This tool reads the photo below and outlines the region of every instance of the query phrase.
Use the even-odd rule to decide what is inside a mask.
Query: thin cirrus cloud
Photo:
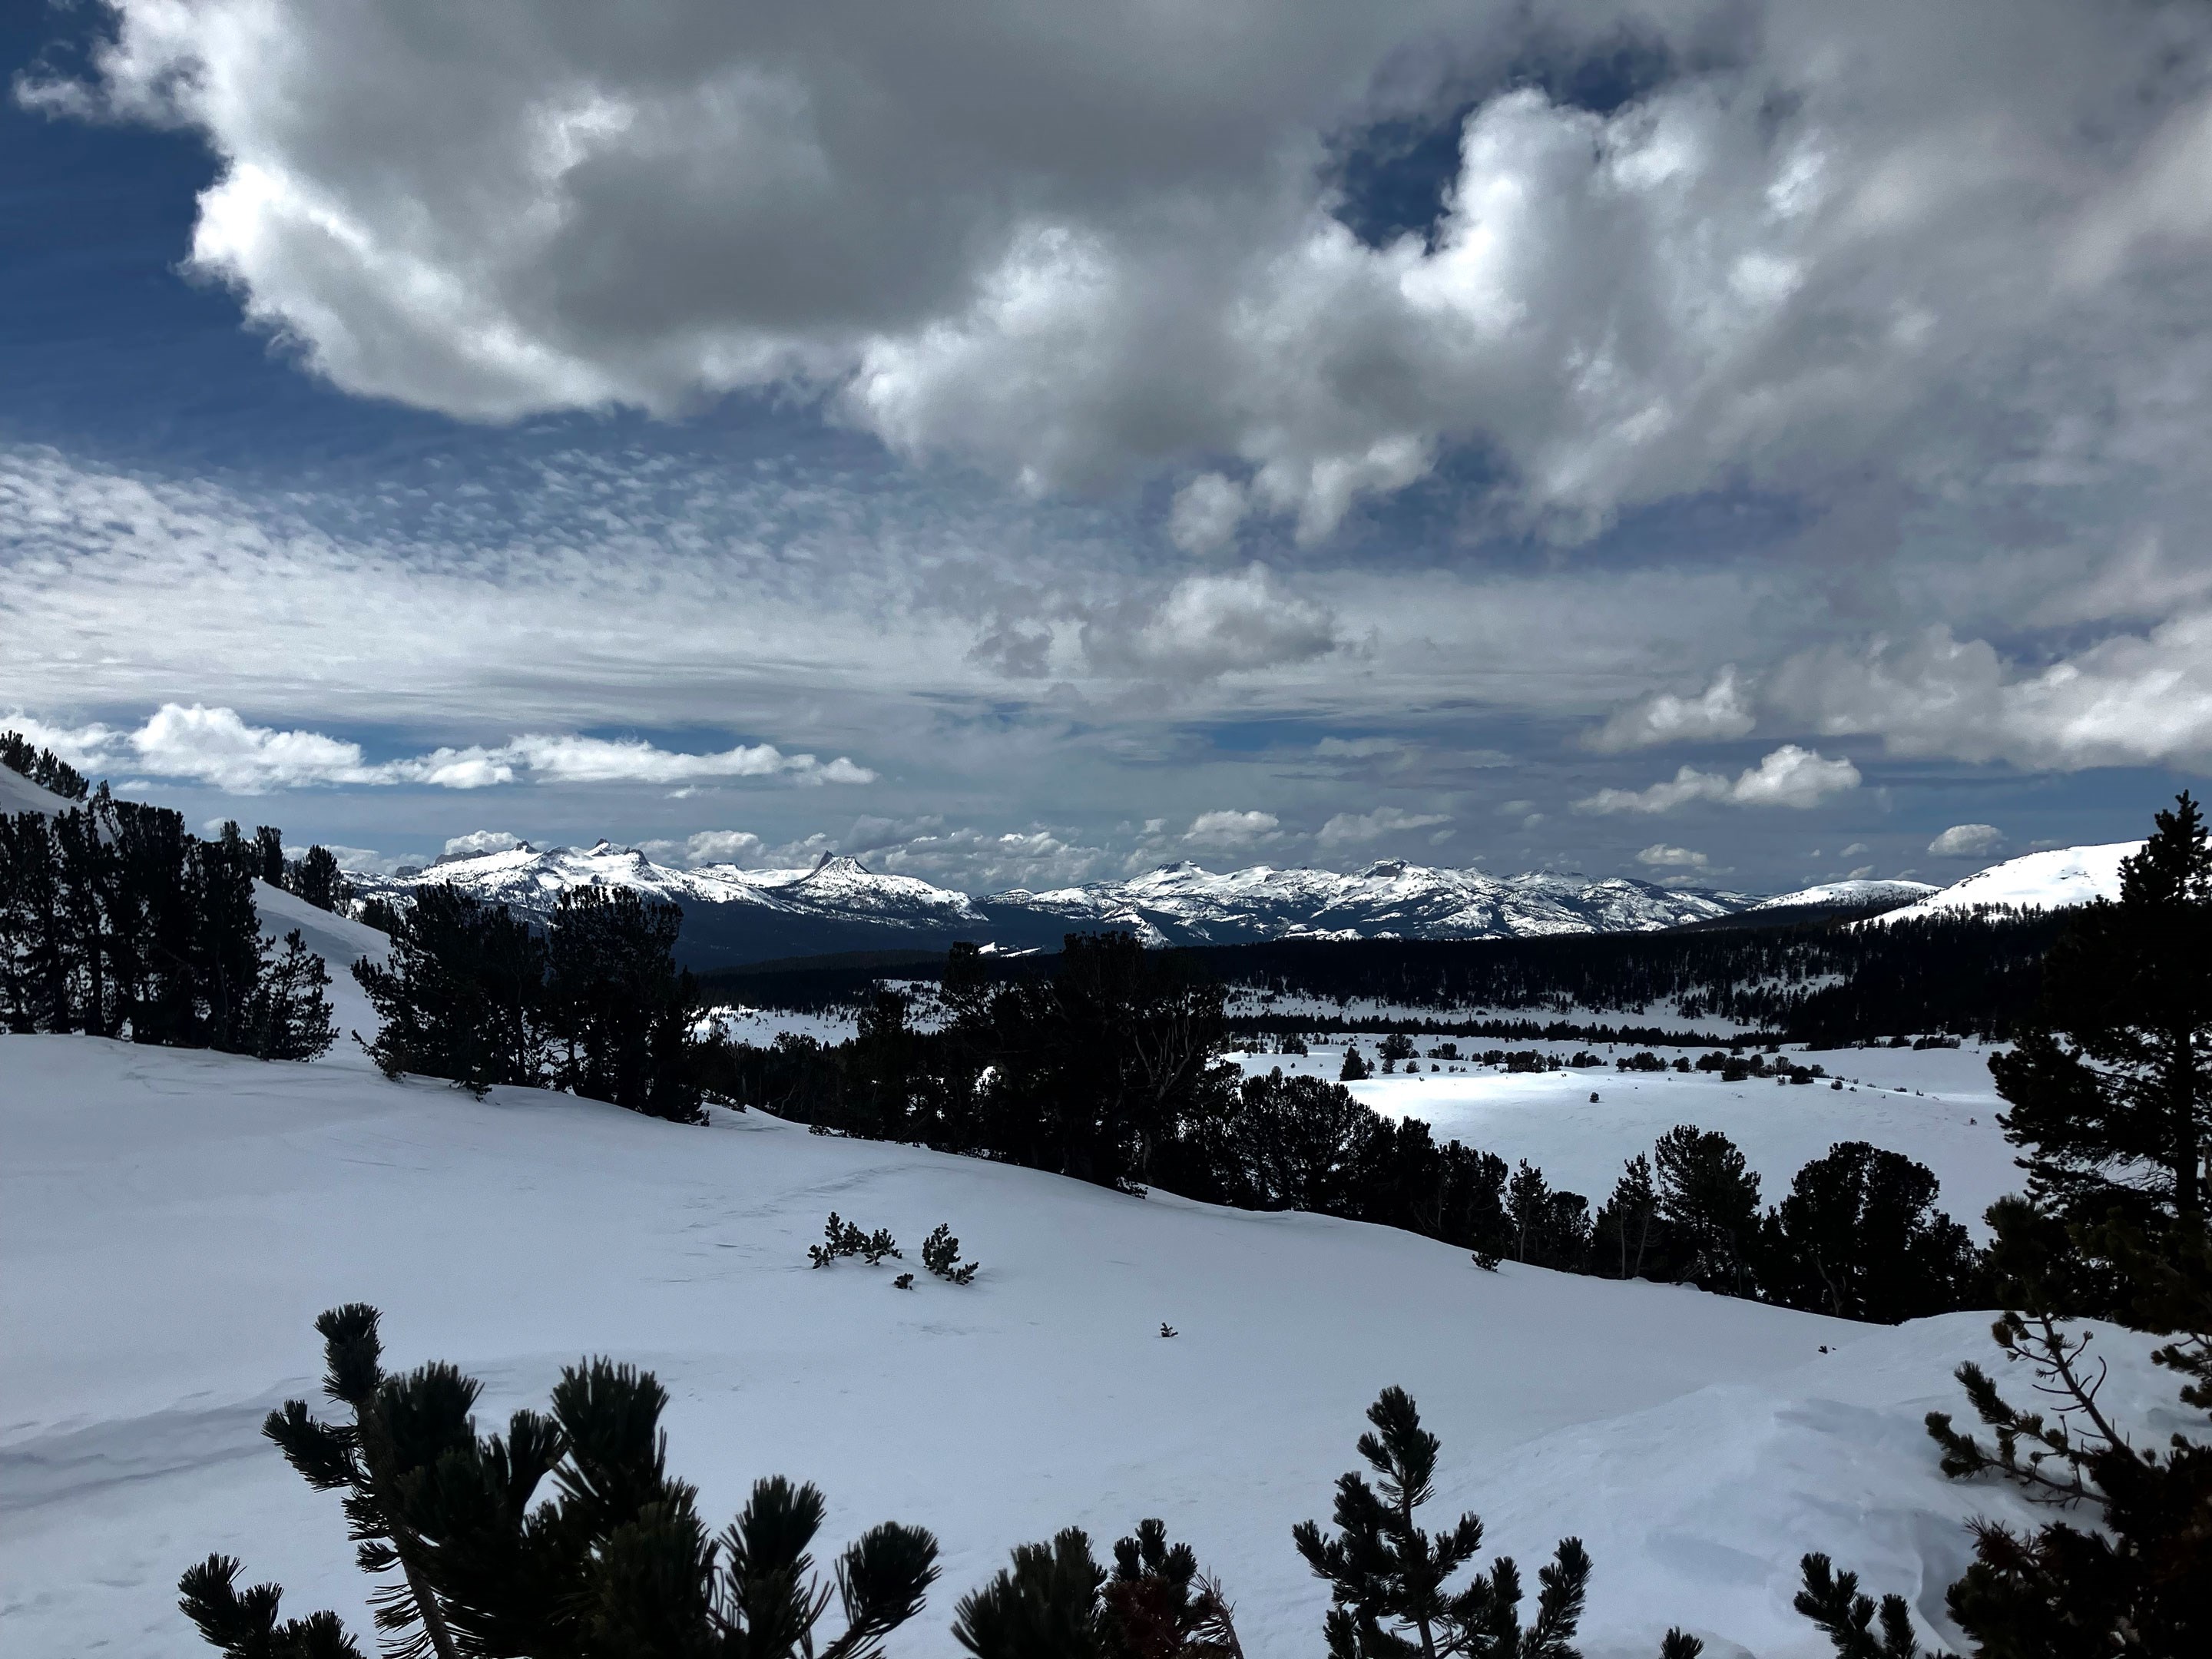
[[[497,746],[442,747],[422,755],[372,763],[358,744],[319,732],[252,725],[230,708],[169,703],[131,730],[95,724],[76,728],[52,726],[18,713],[6,723],[82,768],[128,769],[153,777],[204,784],[244,795],[313,786],[424,786],[465,791],[525,781],[549,783],[653,783],[768,777],[817,784],[871,782],[877,775],[842,756],[825,763],[809,754],[786,754],[771,744],[738,745],[725,751],[694,754],[663,750],[641,739],[606,739],[575,735],[524,734]]]
[[[1753,806],[1810,808],[1832,794],[1858,787],[1862,779],[1857,768],[1847,759],[1831,759],[1795,744],[1784,744],[1731,780],[1725,775],[1683,766],[1674,777],[1638,791],[1605,788],[1576,803],[1577,811],[1603,815],[1622,813],[1662,814],[1693,802]]]

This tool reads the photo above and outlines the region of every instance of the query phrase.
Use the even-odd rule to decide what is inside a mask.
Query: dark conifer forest
[[[280,947],[262,937],[252,884],[272,870],[290,887],[293,878],[273,829],[248,842],[232,823],[213,842],[188,835],[178,812],[114,799],[104,785],[92,791],[64,764],[9,733],[0,735],[0,761],[81,805],[52,816],[33,811],[0,816],[0,1019],[11,1032],[75,1032],[289,1060],[313,1058],[333,1042],[326,969],[294,930]]]

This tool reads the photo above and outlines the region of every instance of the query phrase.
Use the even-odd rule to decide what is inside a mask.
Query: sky
[[[1854,873],[1944,882],[2034,847],[2127,839],[2212,762],[2212,4],[2045,0],[1475,2],[948,0],[939,6],[559,0],[83,0],[7,9],[0,58],[0,720],[198,824],[232,817],[386,869],[460,845],[622,842],[673,862],[800,863],[828,850],[975,892],[1117,878],[1175,860],[1357,868],[1380,858],[1771,891]]]

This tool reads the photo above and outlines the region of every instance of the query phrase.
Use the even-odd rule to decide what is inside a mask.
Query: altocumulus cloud
[[[842,756],[824,763],[811,754],[785,754],[771,744],[739,745],[725,751],[696,754],[665,750],[641,739],[605,739],[574,735],[524,734],[496,747],[442,748],[416,757],[370,763],[358,744],[311,731],[285,731],[251,724],[229,708],[165,704],[136,729],[122,730],[99,724],[74,728],[52,726],[18,713],[6,723],[83,768],[132,769],[152,776],[208,784],[234,793],[251,793],[317,785],[422,785],[465,790],[527,781],[553,783],[666,782],[775,776],[802,783],[866,783],[877,775]]]

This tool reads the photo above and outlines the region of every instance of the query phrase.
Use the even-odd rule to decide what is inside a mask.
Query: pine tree
[[[659,1419],[667,1397],[651,1375],[599,1360],[565,1370],[548,1413],[515,1412],[504,1436],[478,1437],[471,1414],[480,1386],[447,1364],[432,1364],[401,1376],[383,1371],[376,1310],[356,1304],[323,1315],[327,1395],[347,1413],[335,1424],[313,1418],[301,1400],[271,1413],[264,1431],[313,1487],[341,1492],[361,1567],[384,1580],[372,1601],[389,1652],[423,1659],[524,1655],[537,1659],[874,1659],[887,1636],[917,1613],[937,1573],[935,1539],[922,1530],[888,1523],[870,1529],[840,1555],[834,1577],[847,1628],[818,1647],[815,1632],[832,1592],[814,1581],[810,1548],[825,1511],[820,1492],[775,1477],[757,1482],[744,1510],[720,1535],[708,1536],[691,1486],[668,1475]],[[217,1555],[187,1572],[179,1583],[185,1608],[210,1643],[237,1659],[356,1659],[357,1650],[330,1613],[276,1626],[277,1586],[236,1591],[237,1562]],[[556,1495],[532,1504],[549,1476]]]
[[[1553,1561],[1539,1571],[1540,1589],[1534,1623],[1524,1628],[1518,1620],[1522,1588],[1516,1564],[1504,1557],[1455,1589],[1450,1583],[1481,1547],[1482,1522],[1466,1513],[1446,1532],[1432,1536],[1415,1524],[1415,1511],[1433,1496],[1438,1439],[1421,1428],[1415,1404],[1401,1389],[1387,1388],[1366,1414],[1376,1432],[1362,1435],[1357,1447],[1380,1480],[1380,1494],[1356,1471],[1339,1479],[1334,1513],[1337,1535],[1326,1538],[1310,1520],[1293,1528],[1293,1541],[1316,1575],[1331,1583],[1334,1604],[1324,1626],[1330,1659],[1579,1659],[1571,1643],[1583,1608],[1591,1564],[1578,1539],[1562,1539]]]
[[[1372,1075],[1372,1067],[1361,1054],[1356,1044],[1347,1046],[1340,1072],[1339,1082],[1364,1081]]]
[[[289,889],[309,904],[325,911],[337,911],[348,896],[348,885],[334,856],[325,846],[312,845],[297,865],[289,869]]]
[[[1790,1193],[1766,1218],[1760,1251],[1762,1283],[1770,1296],[1783,1304],[1843,1318],[1892,1323],[1974,1304],[1972,1298],[1984,1286],[1979,1257],[1964,1228],[1934,1206],[1939,1183],[1931,1170],[1902,1155],[1860,1142],[1845,1142],[1798,1170]]]
[[[270,886],[283,889],[286,885],[286,866],[281,829],[264,825],[257,828],[252,845],[255,878]]]
[[[1148,1518],[1115,1546],[1115,1567],[1110,1576],[1095,1559],[1087,1534],[1079,1528],[1064,1528],[1051,1542],[1017,1546],[1009,1566],[957,1604],[953,1635],[977,1659],[1243,1659],[1230,1608],[1217,1582],[1201,1573],[1188,1546],[1168,1543],[1164,1522]]]
[[[1229,1128],[1229,1154],[1240,1172],[1231,1201],[1258,1209],[1293,1209],[1327,1214],[1352,1214],[1357,1201],[1364,1154],[1381,1122],[1377,1114],[1354,1098],[1342,1085],[1305,1075],[1286,1076],[1277,1068],[1243,1080]]]
[[[952,1632],[957,1643],[978,1659],[1106,1659],[1107,1644],[1099,1595],[1107,1577],[1092,1555],[1087,1534],[1071,1527],[1060,1532],[1050,1544],[1033,1543],[1015,1547],[1011,1566],[957,1603]]]
[[[388,1078],[409,1072],[447,1079],[480,1095],[495,1085],[538,1085],[544,1080],[541,1028],[545,977],[544,939],[501,906],[483,905],[446,885],[423,885],[404,911],[395,913],[388,963],[358,961],[351,970],[380,1016],[380,1035],[362,1045]]]
[[[1647,1261],[1656,1263],[1659,1227],[1658,1196],[1653,1183],[1650,1158],[1640,1152],[1625,1162],[1623,1174],[1593,1224],[1593,1243],[1601,1259],[1598,1272],[1611,1270],[1611,1276],[1625,1279],[1644,1277]]]
[[[1758,1176],[1748,1170],[1742,1153],[1724,1134],[1678,1125],[1657,1141],[1654,1156],[1660,1214],[1689,1254],[1688,1275],[1702,1287],[1745,1296],[1754,1287],[1751,1254],[1759,1239],[1760,1212]]]
[[[2011,1142],[2023,1149],[2030,1197],[2069,1218],[2095,1219],[2115,1209],[2144,1224],[2204,1225],[2212,1146],[2212,848],[2198,805],[2185,792],[2172,811],[2160,811],[2144,848],[2122,863],[2120,898],[2080,908],[2044,963],[2044,1004],[2011,1054],[1991,1056],[1990,1072],[2011,1109],[1999,1118]]]
[[[545,950],[546,979],[536,1009],[550,1039],[555,1085],[580,1095],[677,1121],[700,1121],[699,1092],[687,1061],[698,999],[690,975],[675,969],[672,951],[681,927],[681,912],[672,905],[647,903],[629,889],[570,889],[558,900]]]
[[[307,950],[301,933],[295,928],[287,934],[283,952],[264,963],[252,994],[247,1021],[252,1036],[249,1052],[264,1060],[306,1060],[319,1057],[334,1044],[337,1034],[331,1022],[332,1008],[325,994],[331,981],[324,960]]]

